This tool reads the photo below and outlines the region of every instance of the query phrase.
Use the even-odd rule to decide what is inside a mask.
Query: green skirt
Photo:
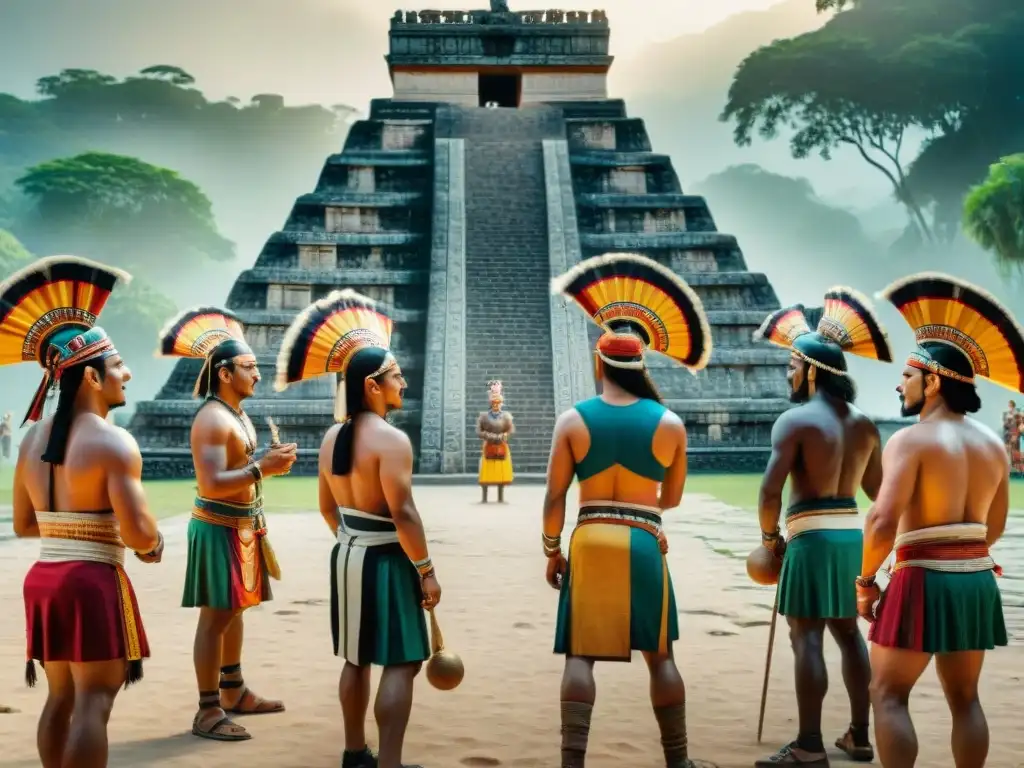
[[[678,619],[673,587],[665,558],[660,551],[656,536],[647,530],[616,523],[594,522],[576,526],[570,542],[567,571],[560,591],[554,649],[554,653],[599,660],[630,661],[632,650],[666,654],[679,636]]]
[[[197,498],[187,533],[187,559],[182,607],[204,607],[220,610],[239,610],[255,606],[272,599],[272,592],[259,536],[253,528],[259,526],[255,519],[261,514],[262,505],[258,502],[245,506]],[[215,520],[233,524],[228,525],[216,524]],[[235,523],[241,518],[246,521],[241,524]]]
[[[819,530],[803,533],[794,537],[787,543],[778,588],[778,612],[782,615],[795,618],[822,619],[843,619],[857,617],[855,580],[860,573],[863,551],[863,533],[858,530]]]
[[[342,511],[342,522],[331,558],[331,623],[334,654],[357,666],[375,665],[388,666],[423,662],[431,655],[423,608],[419,574],[398,543],[395,524],[386,518],[346,509]]]
[[[895,570],[876,612],[876,620],[869,630],[869,640],[878,645],[932,654],[989,650],[1008,644],[1000,593],[994,573],[990,570],[972,573],[954,573],[931,570],[919,567],[906,567]]]

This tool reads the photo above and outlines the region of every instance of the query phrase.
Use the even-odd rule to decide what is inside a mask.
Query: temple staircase
[[[465,139],[466,189],[466,274],[467,294],[466,361],[466,426],[467,470],[475,471],[480,442],[476,434],[477,415],[488,407],[487,382],[495,378],[503,381],[507,407],[514,416],[517,431],[510,443],[515,472],[545,472],[555,418],[550,321],[548,231],[542,139],[565,137],[561,110],[538,107],[523,109],[452,108],[452,137]]]

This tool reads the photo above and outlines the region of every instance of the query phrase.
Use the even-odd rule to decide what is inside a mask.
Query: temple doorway
[[[521,75],[515,74],[479,74],[478,79],[479,106],[483,107],[496,105],[497,107],[510,108],[517,108],[519,104],[521,87]]]

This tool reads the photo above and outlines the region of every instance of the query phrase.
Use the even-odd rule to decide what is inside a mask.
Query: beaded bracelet
[[[561,536],[549,536],[545,534],[542,534],[542,539],[544,552],[547,557],[552,557],[561,554]]]
[[[762,541],[763,543],[774,542],[781,538],[781,532],[778,527],[774,532],[769,533],[764,531],[761,532]]]
[[[413,562],[413,564],[422,578],[432,574],[434,569],[431,558],[429,556],[421,560]]]

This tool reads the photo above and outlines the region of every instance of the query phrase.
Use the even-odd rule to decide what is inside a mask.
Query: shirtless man
[[[238,318],[222,309],[204,308],[187,311],[170,321],[161,335],[161,354],[205,359],[193,393],[204,401],[193,422],[190,441],[197,482],[197,495],[188,528],[188,556],[182,606],[200,608],[193,652],[200,704],[192,725],[193,735],[222,742],[251,739],[251,734],[227,716],[282,712],[285,708],[282,702],[265,700],[244,684],[241,668],[244,610],[273,599],[268,577],[281,577],[267,539],[263,512],[262,479],[287,474],[297,457],[295,444],[273,445],[259,461],[252,458],[258,444],[255,430],[241,403],[253,395],[260,378],[256,357],[245,342]]]
[[[856,591],[847,586],[859,570],[862,535],[855,497],[859,486],[873,500],[881,484],[880,435],[873,422],[853,405],[856,389],[847,369],[846,352],[891,363],[892,356],[886,336],[865,298],[849,288],[838,287],[826,292],[824,311],[815,333],[807,326],[802,305],[780,309],[769,316],[754,336],[791,350],[788,377],[791,401],[800,404],[781,415],[772,429],[772,450],[759,493],[759,518],[763,544],[782,560],[778,591],[778,612],[788,620],[793,653],[799,724],[798,737],[771,757],[754,762],[756,768],[791,764],[827,768],[828,762],[821,734],[821,712],[828,685],[822,639],[826,626],[839,646],[843,661],[843,676],[851,706],[851,726],[835,745],[856,761],[872,761],[874,754],[868,737],[870,668],[865,643],[857,623]],[[786,519],[787,538],[783,540],[779,526],[783,490],[788,478],[792,482]]]
[[[1024,339],[1013,317],[991,297],[971,285],[943,275],[921,274],[896,282],[883,292],[913,328],[918,346],[909,357],[898,388],[904,416],[919,415],[919,422],[894,434],[884,447],[882,488],[865,524],[862,574],[856,579],[859,613],[871,623],[872,700],[879,757],[885,768],[909,768],[915,765],[919,747],[907,706],[913,687],[935,654],[937,672],[952,715],[952,761],[957,768],[982,768],[990,745],[987,725],[977,692],[985,651],[1008,644],[996,574],[998,570],[988,551],[1004,533],[1009,505],[1009,469],[1002,441],[992,430],[965,415],[981,408],[975,380],[983,377],[1016,391],[1024,391]],[[894,547],[895,557],[891,580],[881,598],[875,575]]]
[[[414,680],[431,652],[422,608],[433,610],[442,595],[428,551],[423,525],[412,497],[413,450],[408,436],[385,421],[387,413],[401,408],[406,383],[399,365],[389,349],[392,321],[372,300],[348,290],[334,293],[303,312],[292,325],[278,361],[277,388],[282,389],[303,378],[328,373],[341,373],[335,417],[341,422],[328,429],[319,452],[319,506],[325,521],[337,539],[331,558],[331,606],[334,653],[346,661],[338,684],[346,739],[341,768],[404,768],[401,760],[405,733],[412,707]],[[374,708],[379,734],[379,756],[370,752],[364,728],[369,701],[371,664],[383,667]]]
[[[561,768],[581,768],[584,764],[596,691],[593,666],[597,660],[630,662],[632,650],[641,651],[649,670],[651,699],[660,730],[666,768],[689,768],[684,684],[674,659],[672,645],[679,636],[677,609],[661,541],[661,513],[680,504],[686,477],[686,430],[680,418],[665,406],[647,372],[644,355],[647,348],[668,354],[696,372],[706,365],[712,345],[703,309],[697,296],[673,273],[647,258],[618,254],[586,260],[554,282],[553,289],[576,301],[606,331],[597,344],[595,363],[603,394],[580,402],[560,416],[554,428],[543,514],[543,548],[547,557],[546,580],[560,594],[554,652],[567,656],[561,686]],[[575,476],[578,480],[580,509],[566,559],[561,550],[567,493]],[[635,303],[632,279],[647,281],[654,290],[634,294],[649,296],[651,307]],[[667,323],[656,314],[655,306],[674,318],[690,319],[693,324]],[[674,327],[672,335],[657,335],[655,328]]]
[[[148,509],[141,482],[142,459],[137,444],[126,431],[107,422],[108,413],[125,404],[125,386],[132,376],[104,330],[93,324],[113,286],[128,276],[100,265],[67,257],[41,260],[6,280],[0,300],[0,361],[5,364],[31,358],[43,362],[46,375],[25,421],[36,421],[21,443],[13,484],[13,525],[16,536],[41,538],[41,556],[25,576],[24,595],[27,630],[27,683],[35,685],[35,659],[43,664],[49,692],[38,724],[37,747],[43,768],[101,768],[107,765],[107,725],[118,690],[142,678],[142,661],[150,653],[137,602],[123,565],[126,546],[145,563],[160,562],[164,542]],[[59,381],[58,403],[54,415],[41,419],[43,397]],[[74,297],[93,299],[86,308],[73,306]],[[74,282],[80,290],[67,290]]]

